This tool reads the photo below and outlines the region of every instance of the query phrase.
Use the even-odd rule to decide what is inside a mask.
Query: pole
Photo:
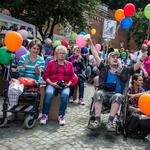
[[[150,24],[150,17],[149,20],[148,31],[147,40],[149,40],[149,36]]]
[[[108,49],[109,43],[109,39],[108,39],[106,52],[105,59],[105,65],[107,61]]]

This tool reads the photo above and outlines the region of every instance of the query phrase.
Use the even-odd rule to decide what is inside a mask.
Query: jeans
[[[87,66],[85,73],[86,77],[87,77],[89,69],[91,68],[91,66]]]
[[[84,92],[84,82],[78,82],[79,88],[79,99],[82,98],[83,98]],[[70,92],[70,96],[73,96],[75,87],[76,85],[72,86],[71,87]]]
[[[68,87],[64,89],[57,89],[54,87],[50,85],[49,84],[46,88],[46,92],[44,98],[43,105],[43,109],[42,114],[44,114],[48,115],[49,113],[49,109],[51,105],[52,97],[53,99],[53,94],[58,91],[61,95],[61,100],[59,112],[59,115],[65,115],[65,111],[67,107],[69,97],[70,89],[69,87]]]

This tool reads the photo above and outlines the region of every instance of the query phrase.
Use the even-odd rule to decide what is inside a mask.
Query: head
[[[81,48],[77,47],[79,46],[74,46],[73,49],[73,54],[76,56],[81,54]]]
[[[42,45],[40,41],[41,40],[36,39],[32,39],[34,40],[30,41],[28,48],[29,46],[29,50],[31,55],[38,55],[42,47]]]
[[[121,53],[125,51],[124,47],[123,49],[122,47],[120,50]]]
[[[139,87],[143,85],[143,77],[138,73],[137,73],[133,75],[132,78],[132,85],[134,86],[138,86]]]
[[[47,45],[45,46],[49,48],[50,47],[52,42],[50,38],[48,38],[44,40],[44,43]]]
[[[99,51],[98,54],[100,59],[102,56],[102,52]]]
[[[118,63],[118,59],[120,54],[116,52],[113,52],[109,53],[108,57],[108,61],[110,66],[117,67]]]
[[[57,46],[55,50],[57,60],[65,60],[66,55],[67,51],[66,47],[64,46]]]
[[[126,56],[128,58],[130,58],[130,53],[127,53]]]
[[[143,44],[141,48],[142,52],[143,53],[147,51],[148,47],[147,45]]]

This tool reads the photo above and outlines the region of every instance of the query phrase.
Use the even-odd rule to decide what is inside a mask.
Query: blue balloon
[[[120,25],[121,27],[126,29],[131,27],[132,25],[132,19],[128,17],[126,17],[123,19],[122,20],[120,23]]]
[[[81,31],[83,32],[80,32],[80,35],[86,35],[85,32]]]
[[[87,47],[83,47],[82,50],[83,53],[87,53]]]
[[[68,55],[69,55],[67,51],[65,59],[67,59]]]
[[[109,41],[106,39],[104,39],[104,43],[107,43]]]

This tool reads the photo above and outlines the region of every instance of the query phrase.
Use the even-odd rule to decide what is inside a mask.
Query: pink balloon
[[[67,35],[65,38],[66,41],[69,41],[70,39]]]
[[[13,30],[9,30],[7,31],[6,31],[5,35],[10,32]]]
[[[22,36],[23,40],[26,40],[28,36],[28,32],[27,31],[22,29],[23,30],[19,30],[18,33]]]
[[[17,60],[19,60],[21,56],[27,54],[27,51],[25,47],[23,46],[22,46],[15,52],[15,56]]]
[[[101,49],[101,45],[100,44],[96,44],[95,47],[95,48],[98,53]]]
[[[76,38],[76,44],[77,44],[79,48],[83,48],[86,44],[86,42],[84,38],[83,39],[83,35],[78,35]]]

